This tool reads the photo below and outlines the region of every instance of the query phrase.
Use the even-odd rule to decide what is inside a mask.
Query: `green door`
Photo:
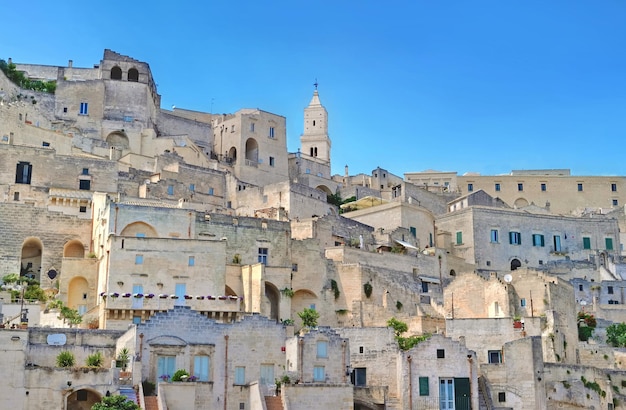
[[[469,378],[454,378],[455,407],[455,410],[471,410],[471,403],[470,396],[471,398],[470,389],[470,383]]]

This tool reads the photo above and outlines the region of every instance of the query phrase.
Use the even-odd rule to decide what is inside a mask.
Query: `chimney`
[[[73,67],[73,60],[70,59],[68,62],[68,67],[71,68]]]

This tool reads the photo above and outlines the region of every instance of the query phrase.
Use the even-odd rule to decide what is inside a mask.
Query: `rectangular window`
[[[607,293],[610,294],[614,294],[614,291],[613,286],[608,286],[607,289]]]
[[[583,190],[583,185],[582,183],[578,183],[577,186],[577,190],[580,192],[584,191]]]
[[[608,250],[613,250],[613,242],[612,238],[605,238],[605,249]]]
[[[591,249],[591,241],[589,237],[583,237],[583,249]]]
[[[262,263],[263,265],[267,265],[268,257],[268,248],[258,248],[258,262]]]
[[[456,232],[456,243],[457,245],[461,245],[463,243],[462,238],[462,232],[458,231],[460,232]]]
[[[510,244],[521,245],[521,235],[519,232],[515,232],[511,231],[513,232],[509,232],[509,236]]]
[[[82,175],[89,175],[89,169],[87,168],[82,168]]]
[[[198,381],[209,381],[210,360],[209,356],[195,356],[194,361],[193,376],[195,376]]]
[[[214,187],[213,189],[212,187],[208,189],[208,195],[214,195]]]
[[[194,185],[193,183],[189,185],[189,190],[193,192],[195,191],[195,183]]]
[[[422,396],[429,396],[429,379],[428,377],[420,376],[418,380],[419,380],[419,395]]]
[[[176,370],[176,356],[157,356],[157,377],[161,378],[161,376],[168,376],[168,378],[171,378]]]
[[[617,192],[617,184],[615,183],[611,183],[611,191],[613,192]]]
[[[579,284],[579,291],[583,291],[583,285],[581,284]]]
[[[544,235],[540,234],[533,234],[532,237],[533,242],[533,246],[540,247],[544,247],[545,245]]]
[[[255,130],[255,123],[253,122],[251,123],[250,124],[250,132],[254,132]]]
[[[497,192],[501,191],[501,184],[499,183],[495,183],[495,191]]]
[[[19,162],[17,165],[15,183],[26,184],[31,184],[32,169],[32,165],[28,162]]]
[[[496,229],[492,229],[490,232],[490,239],[491,243],[498,243],[499,238],[498,237],[498,230]]]
[[[245,385],[245,367],[243,366],[239,366],[235,367],[235,379],[234,384],[237,385]]]
[[[188,259],[188,266],[193,267],[191,266],[195,266],[195,256],[189,256]]]
[[[547,187],[546,183],[541,183],[541,191],[543,192],[547,191]]]
[[[87,179],[83,179],[79,180],[79,189],[82,190],[90,190],[90,183],[91,181]]]
[[[86,213],[87,209],[87,207],[85,206],[80,206],[79,208],[79,212],[82,213]]]
[[[86,102],[81,102],[80,105],[80,109],[79,114],[82,115],[88,115],[88,103]]]
[[[561,252],[561,239],[559,235],[554,235],[553,237],[553,241],[554,251],[557,252]]]
[[[498,350],[490,350],[492,351],[488,351],[488,362],[497,364],[502,363],[501,356],[501,352]]]
[[[275,165],[275,158],[271,156],[269,158],[269,165],[272,167],[276,166]]]
[[[317,357],[320,358],[326,358],[328,357],[327,353],[328,343],[327,341],[317,341],[316,345],[317,349]]]
[[[498,392],[498,402],[502,403],[505,402],[506,402],[506,392]]]
[[[518,191],[523,191],[523,183],[518,183]]]
[[[618,206],[618,199],[612,199],[612,205],[614,206]]]
[[[169,195],[173,195],[174,193],[174,189],[173,185],[168,185],[167,188],[167,194]]]
[[[43,141],[42,144],[43,147],[50,147],[50,143],[49,142]]]
[[[135,263],[136,265],[140,265],[143,264],[143,255],[139,254],[135,255]]]
[[[445,350],[443,349],[437,349],[437,357],[438,359],[445,358]]]
[[[473,185],[472,183],[468,183],[467,186],[467,188],[468,192],[472,192],[473,190]]]
[[[274,131],[275,131],[274,127],[270,127],[269,130],[269,138],[273,139],[274,137]]]
[[[143,297],[139,298],[132,297],[132,309],[142,309],[143,307],[143,301],[144,301]],[[138,284],[134,284],[132,288],[132,291],[133,295],[138,294],[143,294],[143,285]]]
[[[411,234],[415,239],[416,235],[416,228],[414,227],[410,227],[410,232]]]
[[[433,234],[431,233],[429,233],[429,246],[432,247],[433,245]]]
[[[526,307],[526,299],[524,298],[523,297],[520,301],[520,306],[522,307]]]
[[[325,367],[323,366],[315,366],[314,365],[313,380],[317,382],[321,382],[325,381]]]
[[[275,382],[274,373],[274,364],[261,364],[260,371],[260,380],[261,384],[272,384]]]

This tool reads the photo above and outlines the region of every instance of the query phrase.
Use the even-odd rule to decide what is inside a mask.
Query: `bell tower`
[[[303,155],[321,161],[330,166],[330,159],[331,141],[328,135],[328,115],[326,110],[322,105],[320,101],[317,88],[318,84],[316,80],[313,96],[308,106],[304,110],[304,131],[301,137],[301,151]]]

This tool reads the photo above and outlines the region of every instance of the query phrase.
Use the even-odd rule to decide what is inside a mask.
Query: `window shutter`
[[[422,396],[429,396],[429,378],[427,377],[419,377],[419,395]]]

